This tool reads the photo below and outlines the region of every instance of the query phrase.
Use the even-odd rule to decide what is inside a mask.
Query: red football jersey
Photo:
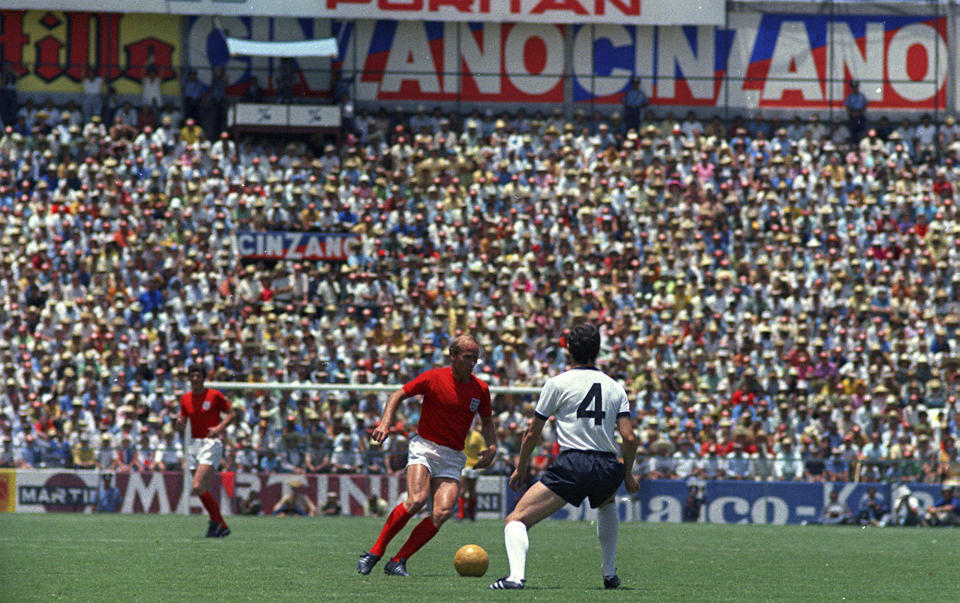
[[[404,391],[409,395],[423,395],[423,400],[417,433],[422,437],[435,443],[457,450],[464,449],[466,436],[472,424],[475,414],[479,412],[481,418],[493,415],[488,385],[471,374],[470,382],[462,383],[455,380],[450,367],[444,367],[425,371],[404,386]]]
[[[196,438],[207,438],[209,429],[219,424],[221,420],[220,414],[230,412],[230,406],[224,395],[218,390],[206,388],[202,396],[196,395],[191,391],[181,396],[180,416],[185,419],[189,418],[191,425],[191,437]]]

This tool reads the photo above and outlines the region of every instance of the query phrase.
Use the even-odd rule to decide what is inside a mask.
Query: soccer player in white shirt
[[[572,328],[567,340],[567,348],[574,362],[571,369],[547,381],[541,391],[532,422],[523,436],[517,467],[509,479],[511,487],[518,490],[526,480],[529,460],[547,420],[555,415],[557,436],[561,451],[539,481],[530,486],[505,521],[504,533],[510,573],[492,584],[491,589],[523,589],[525,580],[525,564],[529,544],[527,530],[568,504],[578,506],[588,497],[592,508],[597,508],[597,530],[602,552],[602,571],[605,589],[617,588],[621,582],[616,574],[615,559],[619,519],[613,498],[622,481],[629,492],[637,492],[639,485],[632,471],[635,459],[637,444],[630,417],[629,402],[623,386],[593,366],[600,351],[600,333],[593,324],[581,323]],[[622,440],[623,463],[617,459],[614,430],[619,430]]]

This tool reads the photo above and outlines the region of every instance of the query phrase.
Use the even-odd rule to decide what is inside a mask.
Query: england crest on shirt
[[[202,411],[206,411],[210,410],[211,406],[211,404],[209,400],[204,400],[202,404]]]
[[[479,406],[480,400],[476,398],[471,398],[470,405],[469,407],[471,412],[476,412]]]

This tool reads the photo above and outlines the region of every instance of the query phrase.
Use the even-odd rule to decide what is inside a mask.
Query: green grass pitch
[[[712,525],[621,523],[617,565],[624,585],[619,591],[603,591],[599,569],[600,557],[594,526],[587,522],[548,521],[531,530],[526,590],[519,592],[490,591],[487,584],[508,572],[500,521],[450,522],[407,564],[412,576],[406,579],[383,575],[383,560],[367,578],[356,575],[356,557],[376,539],[382,519],[232,517],[233,534],[225,540],[205,539],[206,517],[127,515],[115,516],[0,514],[0,601],[63,600],[88,601],[279,601],[283,600],[416,601],[536,600],[547,601],[649,600],[664,601],[774,600],[889,601],[895,600],[960,601],[960,530],[944,529]],[[490,554],[490,568],[484,578],[459,578],[451,562],[459,545],[481,544]],[[393,555],[412,528],[409,524],[387,551]]]

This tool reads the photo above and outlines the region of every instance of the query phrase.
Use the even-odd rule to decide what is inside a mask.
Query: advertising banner
[[[639,77],[651,104],[717,106],[751,109],[765,108],[810,109],[843,108],[843,100],[850,91],[849,79],[859,80],[869,109],[926,110],[945,107],[948,64],[947,17],[873,15],[869,16],[731,13],[726,27],[698,26],[671,26],[587,25],[574,27],[573,44],[574,102],[620,103],[632,77]]]
[[[198,73],[198,79],[206,84],[211,83],[213,69],[224,67],[228,94],[242,97],[254,76],[267,97],[274,96],[282,58],[275,56],[232,55],[228,49],[226,33],[232,38],[262,42],[306,42],[331,38],[331,20],[316,18],[282,18],[243,16],[197,16],[184,18],[184,41],[189,51],[188,62]],[[292,91],[297,98],[324,98],[329,96],[331,58],[316,56],[307,57],[301,56],[293,60],[294,72]],[[281,14],[292,15],[289,10]]]
[[[398,477],[355,475],[258,474],[225,472],[213,477],[210,491],[219,502],[224,514],[234,514],[234,502],[248,499],[252,493],[259,501],[263,510],[269,514],[290,490],[290,482],[299,481],[305,484],[304,493],[321,507],[330,492],[338,493],[345,515],[365,515],[370,492],[375,492],[394,506],[404,495],[405,481]],[[16,512],[93,512],[96,506],[100,472],[94,471],[45,470],[18,470],[9,483],[16,484]],[[115,473],[113,483],[120,493],[121,503],[118,511],[125,513],[180,513],[201,514],[205,512],[199,498],[191,496],[182,472],[130,473]],[[494,511],[499,518],[500,508]]]
[[[747,81],[742,86],[745,100],[756,95],[758,107],[787,107],[825,108],[832,102],[841,104],[849,90],[848,79],[859,80],[870,109],[930,109],[945,106],[947,71],[947,19],[942,17],[853,16],[764,15],[756,26],[751,26],[748,19],[740,19],[734,32],[728,74],[738,72],[740,67],[732,57],[742,48],[741,43],[753,41],[749,62],[745,70]]]
[[[849,508],[855,518],[870,487],[876,488],[876,498],[890,511],[897,505],[894,495],[899,484],[712,481],[643,480],[637,493],[629,494],[622,488],[615,498],[620,517],[623,521],[682,522],[690,493],[689,484],[697,485],[697,495],[703,497],[697,521],[713,523],[744,524],[801,524],[818,522],[832,492],[837,491],[838,501]],[[366,515],[371,492],[384,500],[390,508],[406,498],[403,476],[312,474],[272,474],[221,472],[214,477],[210,489],[225,514],[235,514],[246,500],[257,500],[263,513],[270,514],[299,481],[300,491],[320,508],[334,492],[344,515]],[[0,511],[37,512],[94,512],[101,474],[95,471],[45,470],[0,470]],[[120,495],[119,513],[170,513],[201,514],[205,512],[199,499],[189,495],[189,483],[181,472],[149,473],[115,473],[112,481]],[[477,486],[477,519],[501,519],[512,510],[521,494],[510,489],[504,476],[480,476]],[[941,497],[938,484],[908,484],[911,494],[924,509]],[[551,519],[594,520],[597,514],[586,501],[579,507],[568,505],[555,514]]]
[[[700,512],[700,521],[713,523],[764,524],[801,524],[818,522],[832,490],[838,492],[838,501],[846,505],[855,518],[870,485],[876,488],[878,497],[889,510],[894,505],[893,492],[896,485],[836,482],[818,483],[782,482],[704,481],[702,485],[703,505]],[[689,494],[688,483],[681,480],[650,480],[641,483],[641,491],[635,495],[634,520],[679,522]],[[939,486],[934,484],[908,484],[923,508],[933,503],[939,495]]]
[[[64,10],[106,10],[193,15],[280,16],[338,18],[365,18],[411,20],[488,21],[573,23],[606,22],[656,24],[719,24],[723,22],[725,3],[721,0],[701,0],[684,3],[683,10],[677,10],[676,0],[363,0],[325,0],[309,3],[298,3],[287,0],[260,0],[250,3],[231,0],[7,0],[5,4],[12,8],[42,8]]]
[[[476,492],[477,496],[476,513],[476,519],[503,519],[506,515],[507,493],[509,489],[506,478],[496,476],[479,476],[477,480]]]
[[[298,98],[329,98],[331,66],[356,75],[350,89],[359,101],[563,103],[566,78],[572,78],[569,101],[617,105],[635,76],[652,104],[760,109],[842,109],[850,78],[860,80],[871,111],[888,109],[927,111],[945,107],[948,73],[948,18],[944,16],[840,15],[733,12],[714,21],[684,20],[684,25],[629,19],[564,19],[564,11],[581,17],[577,3],[532,0],[539,19],[450,18],[440,9],[468,15],[450,4],[426,7],[426,17],[410,18],[412,4],[387,3],[388,13],[368,12],[370,5],[332,1],[340,11],[321,19],[313,12],[310,18],[255,16],[259,11],[237,15],[180,17],[169,15],[43,10],[0,10],[2,54],[19,76],[18,87],[23,92],[80,92],[85,66],[94,65],[118,94],[139,94],[144,65],[152,61],[165,81],[164,94],[179,95],[178,75],[173,68],[185,62],[198,70],[200,81],[210,84],[214,68],[225,67],[229,95],[241,96],[255,76],[269,99],[275,92],[282,59],[270,56],[231,56],[224,36],[260,42],[302,42],[335,38],[339,56],[293,58],[293,95]],[[590,14],[602,10],[606,18],[637,6],[647,11],[651,1],[609,0],[581,3]],[[527,10],[527,1],[489,3],[488,10]],[[363,10],[359,16],[342,11]],[[483,2],[468,5],[478,10]]]
[[[835,482],[819,483],[782,482],[696,481],[698,497],[702,497],[702,505],[699,509],[698,521],[711,523],[750,524],[794,524],[817,523],[832,491],[837,491],[839,502],[846,504],[855,519],[869,486],[877,488],[877,496],[888,509],[894,508],[893,491],[897,485]],[[620,517],[622,521],[670,522],[682,522],[690,491],[688,482],[683,480],[641,480],[638,493],[630,494],[622,487],[615,499]],[[568,504],[550,518],[553,519],[594,520],[597,512],[585,500],[579,508]],[[940,496],[939,486],[934,484],[909,484],[910,491],[924,509]],[[521,494],[507,489],[507,512],[513,509]]]
[[[392,508],[406,497],[405,480],[402,476],[368,475],[337,475],[267,474],[224,472],[213,477],[210,492],[219,501],[223,514],[236,514],[242,502],[252,498],[259,502],[263,513],[271,514],[283,497],[292,493],[291,483],[300,482],[301,490],[319,509],[327,501],[329,493],[335,493],[342,507],[342,514],[361,516],[367,514],[370,495],[374,493]],[[45,470],[0,471],[0,506],[0,511],[41,512],[94,512],[101,474],[96,471]],[[189,495],[189,485],[181,472],[131,473],[115,473],[112,482],[119,492],[121,503],[117,511],[124,513],[177,513],[200,514],[205,512],[199,499]],[[480,476],[477,485],[477,519],[499,519],[505,516],[505,481],[502,477]]]
[[[266,127],[287,127],[289,120],[289,105],[284,105],[260,103],[238,103],[230,108],[228,115],[228,122],[229,126],[242,125],[254,125]]]
[[[641,87],[654,105],[730,106],[736,108],[842,108],[850,79],[860,80],[871,110],[894,109],[929,110],[945,106],[947,77],[947,19],[918,16],[845,16],[732,13],[727,26],[641,26],[617,24],[571,25],[573,102],[619,104],[633,77],[641,77]],[[552,24],[448,23],[424,21],[334,21],[332,33],[340,43],[339,65],[347,72],[362,71],[355,85],[359,100],[562,102],[566,41],[563,26]]]
[[[336,56],[338,51],[335,38],[322,39],[307,41],[298,41],[276,42],[250,40],[227,37],[226,42],[229,54],[234,55],[281,57],[309,57],[316,56],[325,57]]]
[[[236,235],[237,248],[241,259],[332,261],[341,261],[346,259],[350,246],[360,242],[360,236],[355,234],[341,233],[297,232],[270,231],[264,232],[238,231]]]
[[[339,128],[341,124],[341,110],[339,106],[309,105],[293,105],[289,107],[288,126],[294,128]]]
[[[108,86],[113,86],[118,94],[140,94],[145,65],[151,63],[157,67],[159,76],[165,81],[162,89],[165,94],[179,94],[177,75],[173,69],[181,64],[179,17],[168,15],[154,15],[93,12],[69,12],[30,10],[2,10],[1,14],[0,43],[4,61],[11,65],[18,78],[18,89],[23,92],[50,92],[81,93],[86,66],[95,67]]]
[[[17,470],[15,480],[16,512],[79,512],[90,511],[95,506],[97,490],[99,485],[98,471],[47,470]]]
[[[4,469],[0,471],[0,512],[12,512],[16,510],[16,471],[12,470]]]
[[[340,65],[345,72],[362,71],[353,85],[359,100],[419,100],[482,102],[487,101],[560,103],[564,98],[564,27],[556,24],[509,23],[473,23],[402,21],[371,21],[337,22],[332,25],[340,44]]]

